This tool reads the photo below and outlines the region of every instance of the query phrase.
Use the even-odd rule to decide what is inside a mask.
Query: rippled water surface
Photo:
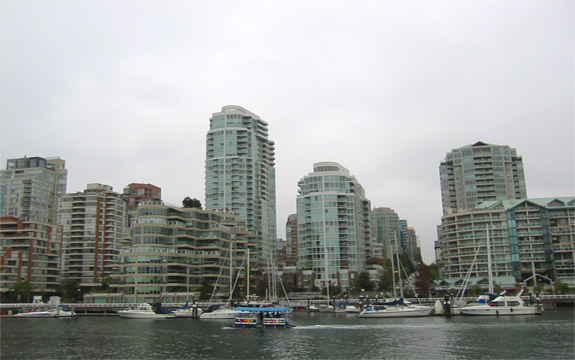
[[[80,316],[70,319],[26,319],[2,318],[1,323],[1,359],[308,359],[374,359],[391,358],[414,359],[574,359],[574,310],[554,310],[539,316],[483,317],[469,317],[459,316],[450,318],[436,317],[385,319],[360,319],[353,315],[340,314],[296,313],[292,314],[292,323],[297,327],[290,329],[234,329],[229,327],[232,321],[197,320],[193,319],[147,320],[123,319],[113,316]]]

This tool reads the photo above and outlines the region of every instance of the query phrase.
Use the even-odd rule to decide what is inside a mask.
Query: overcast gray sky
[[[574,4],[573,0],[389,1],[307,1],[45,0],[1,0],[1,168],[7,159],[25,156],[59,156],[68,162],[68,192],[82,191],[88,183],[97,182],[112,185],[116,191],[135,181],[161,186],[164,200],[178,206],[186,195],[204,200],[205,139],[211,114],[230,104],[243,106],[269,123],[269,137],[276,142],[277,202],[278,236],[285,238],[286,217],[296,211],[297,181],[313,170],[313,162],[336,161],[348,168],[364,187],[373,207],[391,207],[417,231],[426,263],[434,261],[433,244],[442,213],[438,166],[449,150],[479,141],[513,146],[523,158],[529,198],[574,195]]]

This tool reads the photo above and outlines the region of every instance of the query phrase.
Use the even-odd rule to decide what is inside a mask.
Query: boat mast
[[[190,270],[188,266],[186,269],[187,275],[187,279],[186,277],[187,283],[186,298],[186,302],[189,302],[189,272]]]
[[[232,245],[233,245],[231,241],[230,242],[230,250],[229,248],[230,257],[229,262],[230,260],[230,265],[229,284],[230,288],[229,291],[229,301],[230,303],[232,299],[233,289],[233,271],[232,258],[233,260]]]
[[[394,257],[395,257],[393,253],[394,251],[394,247],[393,245],[397,241],[397,237],[395,233],[394,232],[394,237],[395,241],[394,242],[392,245],[392,254],[391,258],[392,272],[393,290],[393,295],[395,300],[397,298],[396,287],[395,274]]]
[[[249,303],[250,299],[250,261],[249,246],[247,249],[247,269],[246,273],[247,281],[247,289],[246,294],[247,300]]]
[[[400,291],[400,297],[402,298],[404,297],[402,281],[401,276],[401,264],[399,254],[399,245],[396,254],[397,261],[398,267],[398,279]]]
[[[489,293],[492,294],[494,293],[493,276],[492,269],[491,248],[490,237],[489,232],[489,228],[488,226],[487,233],[487,251],[488,269],[489,289]]]

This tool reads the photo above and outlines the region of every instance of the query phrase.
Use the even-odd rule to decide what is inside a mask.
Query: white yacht
[[[25,311],[14,315],[14,317],[27,318],[53,318],[58,317],[58,309],[50,309],[48,310],[35,310]]]
[[[140,319],[163,319],[174,318],[176,317],[174,313],[162,314],[156,313],[151,305],[147,303],[140,303],[136,308],[132,309],[125,310],[121,310],[117,312],[119,316],[123,318]]]
[[[209,309],[201,314],[199,318],[202,319],[234,319],[246,313],[246,312],[238,310],[234,307],[229,307],[217,307]]]
[[[488,303],[483,305],[474,305],[460,308],[460,313],[464,315],[496,316],[503,315],[534,315],[543,313],[543,306],[539,303],[533,305],[529,305],[521,298],[522,290],[516,295],[508,295],[504,293]]]

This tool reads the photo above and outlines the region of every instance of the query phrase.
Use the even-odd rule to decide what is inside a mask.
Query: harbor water
[[[450,318],[436,317],[381,319],[361,319],[352,314],[335,314],[294,312],[290,319],[295,328],[261,329],[235,329],[230,327],[234,320],[209,320],[187,319],[151,320],[123,319],[116,316],[80,316],[58,319],[33,319],[1,318],[1,359],[10,359],[387,359],[555,359],[573,359],[575,355],[574,310],[551,310],[540,316],[480,317],[455,316]]]

